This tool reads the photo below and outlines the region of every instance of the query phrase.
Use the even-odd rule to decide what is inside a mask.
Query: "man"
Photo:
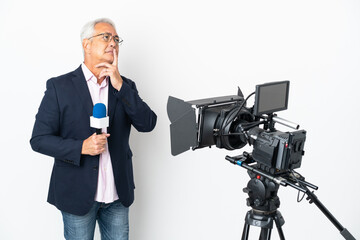
[[[49,187],[48,202],[54,205],[62,212],[64,225],[64,235],[66,239],[93,239],[96,220],[97,218],[102,239],[128,239],[128,208],[134,200],[134,188],[132,162],[132,153],[128,144],[131,125],[141,132],[149,132],[155,127],[157,116],[139,96],[134,82],[120,75],[117,62],[119,45],[122,41],[116,32],[114,24],[108,19],[98,19],[85,25],[81,34],[84,53],[84,61],[81,66],[74,71],[47,81],[47,88],[37,114],[30,143],[34,151],[54,157],[54,165]],[[94,129],[90,127],[90,118],[95,103],[101,103],[106,104],[109,118],[109,127],[102,129],[102,134],[97,135]]]

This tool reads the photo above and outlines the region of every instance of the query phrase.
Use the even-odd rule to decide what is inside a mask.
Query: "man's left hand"
[[[112,86],[119,91],[122,85],[123,81],[119,72],[118,67],[118,57],[116,49],[113,49],[113,53],[114,59],[112,64],[111,64],[104,62],[96,65],[95,67],[99,68],[103,68],[99,75],[99,79],[101,79],[103,77],[109,76],[111,81]]]

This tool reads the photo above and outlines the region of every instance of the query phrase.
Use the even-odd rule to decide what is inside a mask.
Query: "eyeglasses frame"
[[[117,45],[121,45],[123,41],[124,40],[117,35],[114,36],[110,33],[104,32],[106,33],[101,33],[93,36],[89,38],[86,39],[91,40],[89,39],[93,38],[100,36],[103,36],[103,40],[106,42],[111,42],[112,39],[114,39],[114,41]],[[104,38],[105,35],[109,35],[110,37],[109,41],[106,41]],[[117,41],[115,37],[119,38],[118,39],[118,41]]]

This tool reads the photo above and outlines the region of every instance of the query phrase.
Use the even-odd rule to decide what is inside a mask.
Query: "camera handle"
[[[266,120],[261,123],[264,123],[264,129],[268,129],[271,131],[276,131],[275,127],[275,123],[277,123],[292,129],[297,130],[300,128],[300,125],[296,123],[290,121],[279,117],[274,113],[269,113],[271,114],[267,114],[267,116],[263,115],[262,117],[258,117],[258,119],[262,118]]]
[[[318,199],[316,195],[305,186],[303,187],[308,190],[304,193],[307,195],[307,199],[311,205],[313,202],[323,213],[333,224],[340,232],[340,233],[345,239],[350,240],[355,240],[355,239],[349,231],[340,224],[340,223],[330,212]]]
[[[268,179],[278,185],[286,186],[290,186],[300,191],[305,193],[307,196],[306,200],[308,200],[310,204],[314,203],[322,212],[333,224],[340,232],[341,235],[347,240],[356,240],[349,231],[340,224],[340,223],[320,201],[314,193],[310,191],[308,187],[318,190],[318,187],[308,182],[304,181],[304,178],[300,175],[294,172],[290,173],[283,174],[279,176],[273,175],[254,167],[257,164],[251,165],[250,164],[255,162],[252,158],[251,154],[245,152],[241,155],[232,157],[226,155],[225,159],[232,163],[242,167],[248,170],[249,174],[253,173],[257,175]],[[281,226],[283,223],[282,217],[279,211],[275,211],[276,214],[270,217],[275,221],[282,239],[283,239],[283,234],[281,228]],[[249,223],[248,219],[251,211],[248,211],[245,222],[246,221],[243,234],[243,239],[247,239],[247,236],[249,228]],[[270,239],[270,233],[268,236],[263,239]],[[279,217],[281,224],[279,227]],[[264,229],[262,228],[262,234]]]

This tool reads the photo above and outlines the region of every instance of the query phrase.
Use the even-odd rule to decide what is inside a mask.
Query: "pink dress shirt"
[[[95,197],[95,201],[100,202],[109,203],[113,202],[119,198],[117,194],[114,178],[112,166],[111,159],[108,149],[108,144],[106,143],[105,151],[100,155],[99,162],[99,171],[98,178],[97,191]],[[104,103],[108,112],[108,96],[109,78],[107,77],[100,85],[97,83],[97,79],[83,62],[82,68],[89,90],[92,100],[93,104],[100,103]],[[107,133],[107,128],[103,128],[102,131],[103,133]]]

